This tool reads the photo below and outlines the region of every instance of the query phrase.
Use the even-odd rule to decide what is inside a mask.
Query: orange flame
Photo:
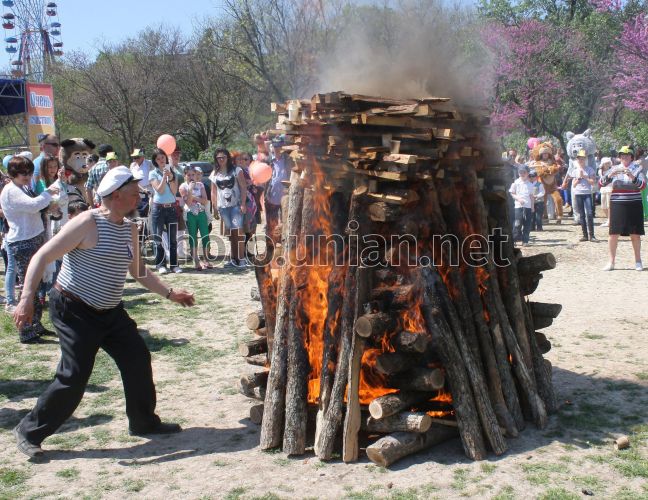
[[[386,378],[375,369],[376,359],[383,351],[380,349],[373,348],[365,350],[363,354],[361,362],[361,366],[359,386],[359,396],[360,404],[367,405],[376,398],[388,394],[398,392],[398,390],[386,387]]]

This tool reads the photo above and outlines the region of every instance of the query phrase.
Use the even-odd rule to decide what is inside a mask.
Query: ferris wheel
[[[38,82],[42,82],[45,78],[49,68],[55,59],[63,55],[63,43],[61,39],[61,24],[59,20],[57,3],[40,0],[2,0],[3,12],[2,21],[5,37],[5,51],[9,56],[12,76]]]

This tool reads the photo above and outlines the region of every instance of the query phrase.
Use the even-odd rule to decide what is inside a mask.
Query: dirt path
[[[0,498],[246,498],[463,498],[582,498],[584,489],[600,498],[648,498],[648,341],[643,326],[648,324],[648,273],[634,272],[629,241],[621,241],[617,266],[624,269],[605,274],[599,270],[606,263],[607,243],[577,243],[579,227],[549,225],[523,253],[552,251],[558,259],[557,269],[546,273],[533,300],[563,303],[564,309],[558,320],[545,331],[554,346],[549,355],[562,408],[543,432],[530,425],[510,446],[509,453],[477,464],[464,459],[458,440],[404,460],[388,470],[372,465],[365,457],[358,464],[322,463],[311,454],[295,459],[256,449],[260,430],[247,419],[250,402],[233,389],[239,373],[245,369],[236,352],[237,343],[247,335],[243,322],[246,314],[257,306],[249,300],[249,290],[254,280],[252,272],[214,270],[208,273],[188,273],[168,278],[174,286],[186,285],[196,291],[199,307],[184,311],[129,284],[128,306],[152,349],[160,416],[183,423],[182,434],[150,440],[128,436],[119,376],[109,358],[100,353],[87,395],[72,419],[44,444],[49,462],[30,464],[15,450],[10,431],[50,380],[58,358],[58,345],[21,347],[7,317],[1,313],[0,360]],[[633,446],[627,452],[614,452],[612,438],[623,433],[631,435]],[[603,227],[596,230],[605,239]]]

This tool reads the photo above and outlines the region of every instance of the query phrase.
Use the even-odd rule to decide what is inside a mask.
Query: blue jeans
[[[177,240],[178,220],[175,205],[169,207],[165,207],[158,204],[154,204],[151,210],[152,218],[152,230],[156,248],[155,255],[155,267],[165,266],[165,252],[162,243],[162,235],[165,230],[169,238],[169,248],[170,266],[174,267],[178,265],[177,254]]]
[[[584,238],[594,238],[593,215],[593,199],[591,194],[576,194],[575,197],[576,205],[576,209],[580,216],[580,223]],[[588,236],[588,229],[589,231],[589,237]]]
[[[7,267],[5,273],[5,290],[6,300],[7,304],[16,304],[15,292],[16,270],[15,257],[8,247],[8,242],[7,244],[6,239],[3,243],[7,251]]]
[[[243,215],[239,206],[234,206],[232,207],[219,207],[218,210],[221,217],[227,230],[238,229],[243,229]]]
[[[521,241],[524,243],[529,243],[529,236],[533,219],[533,212],[531,208],[525,208],[521,207],[519,208],[515,208],[515,220],[513,230],[513,237],[514,241]]]

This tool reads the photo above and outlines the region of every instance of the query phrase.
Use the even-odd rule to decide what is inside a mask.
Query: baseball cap
[[[634,152],[632,148],[628,146],[623,146],[618,150],[618,154],[629,154],[634,156]]]
[[[108,171],[103,178],[98,186],[97,193],[100,197],[106,197],[127,184],[131,182],[136,182],[140,179],[130,171],[130,169],[124,166],[118,166]],[[139,176],[141,179],[141,174]]]
[[[130,156],[133,157],[139,157],[144,156],[144,152],[143,150],[138,148],[139,149],[134,149]]]
[[[582,157],[587,158],[587,153],[584,149],[580,149],[577,154],[576,157]]]
[[[526,172],[527,173],[529,172],[529,168],[527,166],[523,165],[518,167],[518,173]]]
[[[114,152],[108,152],[106,156],[106,161],[117,160],[119,159],[116,153]]]
[[[15,156],[24,157],[30,160],[33,160],[33,154],[30,152],[32,151],[24,151],[18,154]]]

